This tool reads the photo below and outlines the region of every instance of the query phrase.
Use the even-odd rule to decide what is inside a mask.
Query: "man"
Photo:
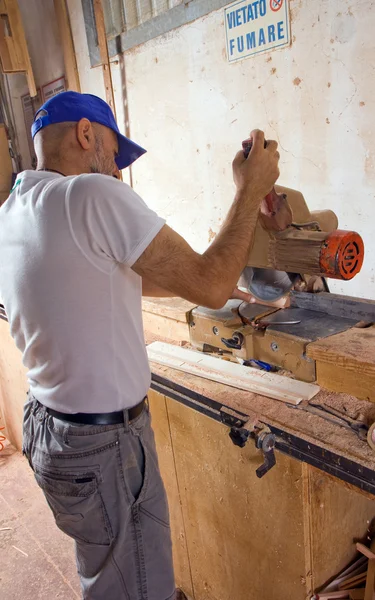
[[[18,176],[14,189],[0,211],[0,296],[4,303],[13,336],[27,366],[30,391],[24,414],[24,451],[51,508],[58,526],[76,541],[77,564],[84,598],[92,600],[171,600],[175,598],[168,510],[164,488],[160,477],[146,396],[151,380],[142,330],[141,295],[174,295],[215,309],[223,306],[232,293],[247,261],[262,198],[270,191],[278,177],[279,154],[274,140],[265,145],[262,131],[253,131],[253,148],[246,160],[240,150],[232,164],[237,193],[224,225],[207,251],[199,255],[125,184],[117,180],[119,172],[146,151],[120,134],[109,106],[96,96],[67,92],[50,99],[36,115],[32,130],[38,162],[37,171],[25,171]]]

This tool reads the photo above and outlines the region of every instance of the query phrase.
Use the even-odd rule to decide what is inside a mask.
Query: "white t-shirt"
[[[109,176],[94,174],[67,177],[51,172],[25,171],[18,176],[15,187],[0,210],[0,294],[9,320],[11,333],[23,355],[23,362],[27,368],[31,392],[42,404],[65,413],[85,412],[89,413],[112,412],[135,406],[146,394],[150,384],[150,373],[144,341],[141,306],[142,280],[131,268],[166,222],[149,208],[129,186]]]

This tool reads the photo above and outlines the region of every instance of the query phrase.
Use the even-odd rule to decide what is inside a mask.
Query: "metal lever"
[[[276,463],[275,452],[274,454],[275,442],[275,436],[271,433],[263,430],[257,435],[256,433],[256,447],[262,450],[264,458],[264,463],[256,470],[256,474],[258,478],[262,478]]]
[[[241,333],[237,332],[235,332],[232,337],[233,338],[221,338],[221,341],[227,348],[232,349],[240,350],[242,348],[244,341],[244,337]]]
[[[255,439],[256,448],[262,450],[264,461],[262,465],[256,469],[256,474],[258,478],[262,478],[276,463],[275,452],[274,454],[275,442],[275,437],[266,426],[261,429],[254,427],[249,429],[245,427],[240,428],[235,426],[232,426],[229,435],[233,443],[237,446],[243,448],[252,434]]]

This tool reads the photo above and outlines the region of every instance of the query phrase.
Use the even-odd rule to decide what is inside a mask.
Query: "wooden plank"
[[[74,46],[66,0],[54,0],[54,5],[60,34],[62,43],[64,58],[66,80],[68,89],[73,91],[80,92],[81,90]]]
[[[301,474],[302,464],[284,455],[278,455],[277,467],[273,469],[260,481],[254,472],[264,459],[251,442],[241,449],[233,445],[228,435],[228,430],[225,426],[167,397],[167,406],[186,532],[195,598],[205,600],[253,599],[278,600],[282,599],[299,600],[306,597],[306,571],[303,548],[304,542]]]
[[[6,31],[6,25],[7,27],[6,21],[7,15],[0,15],[0,60],[2,69],[5,73],[12,72],[13,65],[8,43],[7,44]]]
[[[275,399],[297,405],[303,400],[309,400],[319,392],[319,386],[291,379],[270,373],[259,371],[204,354],[162,342],[154,342],[147,347],[148,355],[150,360],[173,368],[240,389],[244,389],[253,392]]]
[[[360,329],[354,328],[342,333],[312,343],[307,346],[307,356],[315,360],[316,364],[317,381],[321,386],[333,391],[349,393],[359,398],[375,401],[375,327]]]
[[[339,585],[339,589],[342,590],[350,589],[363,583],[366,581],[366,573],[364,573],[351,578],[344,582]]]
[[[351,600],[364,600],[365,596],[365,589],[363,588],[358,588],[360,589],[353,590],[349,590],[349,596]]]
[[[339,591],[337,592],[318,593],[317,598],[319,600],[331,600],[348,599],[349,597],[349,591]]]
[[[293,291],[290,296],[291,306],[297,307],[320,312],[331,315],[362,321],[375,322],[375,301],[324,292],[316,294],[301,292],[297,292]]]
[[[28,51],[25,34],[18,5],[17,0],[4,0],[5,6],[5,11],[8,17],[11,30],[11,37],[7,37],[6,40],[9,45],[9,50],[15,71],[25,71],[30,95],[33,97],[37,95],[37,91],[34,78],[30,57]]]
[[[0,205],[2,204],[2,200],[4,200],[8,197],[11,188],[12,176],[12,163],[9,152],[9,147],[7,135],[5,125],[0,124]]]
[[[105,24],[104,13],[102,4],[102,0],[93,0],[94,11],[95,17],[100,57],[102,65],[105,89],[106,91],[106,99],[112,110],[116,119],[116,112],[113,87],[111,70],[109,57]]]
[[[182,588],[189,595],[193,595],[189,559],[186,540],[185,528],[182,511],[176,471],[165,396],[150,390],[148,395],[154,428],[156,446],[161,474],[165,485],[168,498],[171,524],[171,531],[173,547],[173,556],[176,584]]]
[[[375,600],[375,560],[371,559],[368,564],[368,568],[366,582],[365,593],[364,600]]]

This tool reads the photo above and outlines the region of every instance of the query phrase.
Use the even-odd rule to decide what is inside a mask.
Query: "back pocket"
[[[78,542],[83,542],[87,544],[110,545],[112,536],[110,524],[98,486],[97,474],[94,470],[61,472],[43,469],[34,464],[34,475],[39,486],[43,491],[49,505],[54,515],[57,526],[66,534]]]

